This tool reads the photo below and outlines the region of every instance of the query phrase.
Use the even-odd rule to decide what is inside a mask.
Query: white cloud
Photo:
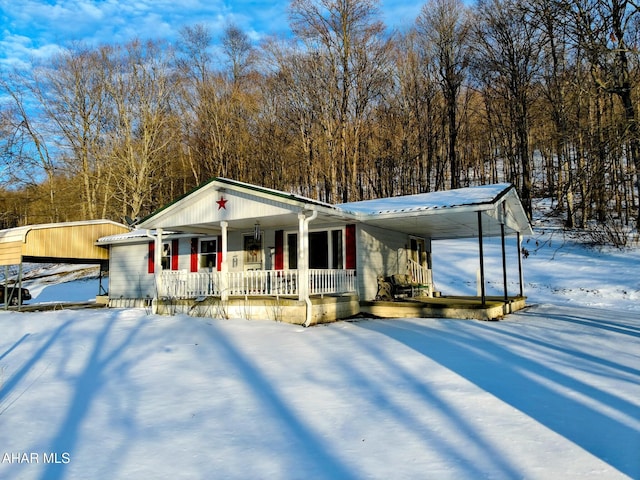
[[[219,14],[226,9],[221,3],[204,0],[189,0],[180,2],[175,0],[144,0],[125,2],[114,0],[59,0],[53,3],[33,0],[0,0],[0,18],[5,27],[0,36],[0,62],[7,64],[25,64],[32,58],[39,58],[60,50],[63,46],[75,41],[80,41],[95,45],[104,43],[125,42],[135,37],[144,38],[162,38],[170,40],[177,35],[177,31],[185,25],[212,19],[218,21]]]
[[[107,43],[123,43],[135,37],[143,39],[152,38],[173,41],[182,27],[199,23],[209,25],[215,38],[219,38],[226,23],[234,23],[246,32],[252,40],[257,41],[269,35],[286,33],[288,29],[288,12],[289,0],[266,1],[238,0],[231,2],[222,0],[55,0],[0,0],[0,20],[4,25],[4,30],[0,35],[0,64],[25,64],[32,58],[42,58],[61,50],[66,45],[76,40],[95,45]],[[392,0],[381,4],[382,20],[392,27],[402,28],[415,20],[422,3]]]
[[[60,46],[54,43],[46,43],[39,45],[35,45],[32,39],[27,36],[21,35],[14,35],[4,30],[0,39],[0,52],[8,52],[4,55],[0,55],[0,66],[19,69],[28,68],[33,59],[35,61],[50,57],[55,54],[60,52]]]

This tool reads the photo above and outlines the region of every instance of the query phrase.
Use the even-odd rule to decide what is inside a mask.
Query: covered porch
[[[236,305],[244,316],[257,317],[265,305],[272,305],[272,309],[289,309],[293,313],[284,317],[296,318],[295,323],[311,324],[322,320],[324,314],[315,312],[318,301],[329,297],[348,299],[348,313],[335,316],[331,320],[357,313],[359,300],[356,264],[356,218],[329,204],[290,194],[226,179],[217,178],[143,220],[137,226],[149,242],[148,271],[153,277],[153,294],[150,302],[156,312],[166,311],[166,307],[195,312],[212,305],[226,315]],[[319,303],[332,303],[328,300]]]
[[[292,297],[297,298],[300,294],[302,277],[308,277],[308,284],[306,288],[309,295],[327,295],[355,293],[357,289],[355,269],[310,269],[305,276],[298,269],[292,270],[255,270],[228,272],[195,272],[163,270],[159,277],[159,295],[166,298],[183,299],[213,296],[224,298],[236,296],[247,297]]]

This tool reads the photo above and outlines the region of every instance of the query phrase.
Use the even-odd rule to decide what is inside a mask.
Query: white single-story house
[[[482,237],[490,235],[503,235],[518,235],[518,249],[522,236],[531,234],[531,227],[514,187],[508,183],[334,205],[292,194],[223,178],[215,178],[138,222],[134,231],[100,238],[97,245],[109,248],[109,306],[147,306],[160,313],[186,312],[197,315],[272,319],[308,325],[353,316],[363,311],[363,302],[404,297],[427,300],[439,295],[433,289],[431,266],[431,240],[478,237],[481,266],[483,264]],[[481,301],[486,302],[483,289]]]

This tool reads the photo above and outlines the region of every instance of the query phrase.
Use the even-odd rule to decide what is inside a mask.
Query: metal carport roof
[[[495,184],[450,190],[356,202],[336,206],[342,210],[353,214],[361,221],[367,224],[415,235],[419,235],[436,240],[477,237],[479,233],[478,214],[481,214],[483,224],[482,229],[485,236],[501,236],[501,225],[504,224],[505,234],[516,233],[527,235],[532,233],[531,226],[513,185],[509,184]]]
[[[108,250],[95,244],[98,239],[105,236],[128,232],[129,227],[109,220],[90,220],[84,221],[42,224],[26,226],[0,230],[0,266],[14,265],[29,262],[84,263],[82,264],[101,263],[108,261]]]

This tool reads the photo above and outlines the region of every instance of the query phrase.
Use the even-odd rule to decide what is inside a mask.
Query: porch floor
[[[362,313],[384,318],[449,318],[487,320],[499,320],[505,315],[520,310],[526,306],[526,297],[516,296],[510,296],[506,303],[504,297],[492,296],[487,296],[483,305],[481,298],[476,296],[442,296],[440,297],[418,297],[408,298],[392,301],[360,301],[360,308]]]

